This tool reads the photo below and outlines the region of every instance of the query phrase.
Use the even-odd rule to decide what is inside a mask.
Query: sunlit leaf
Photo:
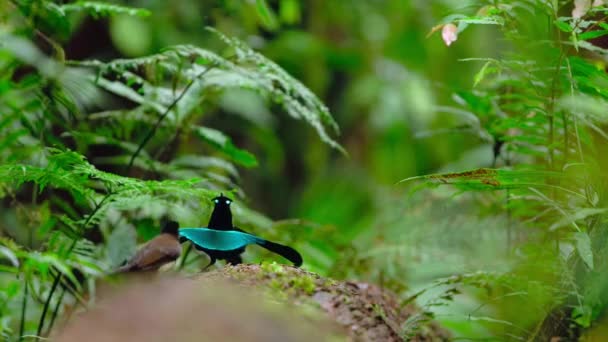
[[[589,235],[585,232],[575,232],[574,236],[576,244],[576,248],[579,255],[586,265],[592,270],[594,269],[594,262],[593,253],[591,245],[591,241]]]
[[[572,27],[566,22],[564,21],[558,20],[554,22],[555,24],[561,31],[569,33],[573,31]]]
[[[276,30],[279,26],[278,22],[274,13],[270,8],[265,0],[255,0],[256,8],[257,13],[264,27],[270,30]]]
[[[233,161],[246,167],[254,167],[258,165],[257,160],[254,155],[244,150],[238,148],[234,145],[229,137],[217,130],[206,127],[196,127],[194,130],[195,134],[203,140],[216,148],[230,157]]]
[[[146,9],[135,8],[102,2],[90,1],[78,1],[76,2],[59,6],[61,10],[67,12],[82,11],[86,12],[95,17],[102,17],[121,14],[144,17],[152,15],[150,11]]]
[[[18,259],[15,253],[8,248],[3,246],[0,246],[0,254],[1,254],[7,259],[11,262],[14,267],[19,267],[20,264]]]

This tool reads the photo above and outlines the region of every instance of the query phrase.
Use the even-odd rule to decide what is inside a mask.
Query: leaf
[[[608,102],[604,98],[597,96],[591,96],[586,94],[576,93],[575,94],[566,96],[558,100],[558,104],[559,108],[566,110],[579,117],[589,119],[595,122],[604,124],[608,122],[608,114],[605,109],[607,108]]]
[[[504,25],[504,20],[501,16],[493,15],[490,15],[486,16],[478,16],[466,17],[459,19],[455,20],[460,24],[466,24],[489,25]]]
[[[76,65],[92,68],[97,68],[100,76],[110,69],[123,75],[124,70],[137,70],[145,66],[162,67],[162,72],[167,72],[177,79],[187,82],[195,82],[181,102],[177,104],[175,112],[169,113],[167,119],[178,124],[192,111],[197,109],[207,92],[235,88],[251,90],[281,106],[292,118],[304,120],[316,130],[322,141],[346,154],[344,148],[330,136],[328,130],[332,130],[335,134],[339,134],[339,128],[326,105],[309,89],[274,62],[252,49],[240,40],[226,36],[216,30],[208,28],[234,50],[234,56],[228,60],[214,52],[189,45],[179,45],[168,48],[161,53],[135,59],[121,59],[106,63],[95,60],[80,62]],[[165,113],[166,107],[175,100],[176,92],[182,84],[169,88],[163,88],[144,83],[147,90],[145,97],[130,88],[126,83],[98,77],[92,79],[103,88],[137,103],[145,107],[150,106],[159,113]]]
[[[61,10],[66,12],[83,11],[88,13],[96,17],[102,17],[121,14],[126,15],[144,17],[150,16],[151,14],[150,10],[129,7],[101,2],[89,1],[77,1],[79,2],[67,4],[60,6]]]
[[[148,106],[152,108],[157,112],[161,114],[166,112],[166,108],[161,104],[149,98],[145,98],[138,93],[134,90],[125,84],[120,82],[114,81],[110,81],[102,78],[91,76],[91,80],[96,82],[98,86],[119,96],[121,96],[143,106]]]
[[[575,322],[583,328],[587,328],[591,326],[592,318],[592,313],[593,311],[591,307],[587,305],[581,305],[575,307],[572,312],[571,316]]]
[[[592,252],[591,241],[589,235],[585,232],[575,232],[574,235],[576,248],[579,255],[586,265],[592,270],[594,269],[593,250]]]
[[[280,5],[279,11],[279,15],[282,21],[287,24],[295,24],[300,22],[301,16],[301,11],[299,1],[295,0],[281,0]]]
[[[595,31],[591,31],[583,33],[578,36],[578,39],[583,40],[587,40],[596,38],[608,35],[608,30],[593,30]]]
[[[42,2],[44,12],[40,14],[43,19],[50,27],[53,31],[57,33],[63,37],[69,36],[70,30],[70,24],[65,15],[61,7],[49,1]]]
[[[194,128],[194,132],[204,141],[215,147],[217,149],[229,156],[233,161],[246,167],[254,167],[258,165],[257,160],[254,155],[244,150],[237,148],[232,142],[230,138],[220,131],[206,127],[199,127]]]
[[[501,324],[509,326],[513,326],[513,323],[505,320],[496,319],[491,317],[485,316],[474,316],[470,315],[466,318],[472,321],[482,321],[492,323]]]
[[[573,224],[577,221],[584,219],[590,216],[597,215],[605,213],[608,209],[604,208],[584,208],[579,210],[575,213],[573,215],[569,215],[564,217],[550,226],[549,229],[551,231],[558,229],[558,228]]]
[[[557,172],[541,170],[515,170],[497,169],[481,168],[468,171],[452,173],[434,174],[412,177],[402,180],[399,183],[415,180],[423,180],[430,184],[448,184],[453,185],[465,190],[491,190],[521,188],[527,188],[531,186],[549,186],[558,189],[563,189],[556,186],[552,186],[547,183],[547,179],[554,179],[565,178],[564,174]]]
[[[170,164],[172,166],[181,168],[204,169],[209,169],[214,168],[219,169],[225,171],[235,178],[239,176],[237,169],[229,162],[223,159],[219,158],[204,156],[196,155],[184,154],[172,160]]]
[[[346,152],[341,145],[331,138],[325,128],[330,128],[337,134],[339,134],[339,128],[326,105],[309,89],[298,80],[294,78],[276,63],[253,50],[248,46],[236,38],[230,38],[212,29],[210,30],[214,32],[226,43],[236,50],[237,60],[243,64],[252,64],[260,67],[253,76],[255,80],[262,79],[265,87],[271,86],[265,90],[268,94],[272,95],[272,99],[286,110],[288,114],[297,119],[303,119],[315,128],[321,140],[345,154]]]
[[[492,61],[487,61],[480,70],[474,77],[474,83],[473,87],[476,87],[483,79],[486,75],[486,74],[495,71],[491,69],[489,69],[489,67],[492,63]]]
[[[107,255],[110,265],[114,267],[117,267],[134,255],[136,251],[136,231],[129,225],[122,224],[117,226],[111,233],[107,241]]]
[[[6,50],[12,54],[17,59],[34,67],[44,76],[50,78],[58,78],[60,74],[64,71],[64,66],[42,53],[35,44],[28,40],[0,31],[0,42],[3,42],[0,46],[0,51]]]
[[[566,22],[561,20],[557,20],[555,21],[554,22],[555,26],[561,30],[561,31],[569,33],[573,31],[573,30],[569,23]]]
[[[263,26],[267,29],[272,31],[276,30],[279,26],[276,16],[270,8],[265,0],[256,0],[256,11],[261,22]]]
[[[4,255],[13,265],[15,267],[19,267],[19,261],[16,255],[9,248],[2,246],[0,246],[0,254]]]

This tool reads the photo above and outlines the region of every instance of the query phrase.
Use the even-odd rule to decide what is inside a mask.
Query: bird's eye
[[[225,200],[227,201],[224,203],[229,204],[232,202],[230,200]]]
[[[215,199],[214,201],[216,204],[219,203],[219,200]]]

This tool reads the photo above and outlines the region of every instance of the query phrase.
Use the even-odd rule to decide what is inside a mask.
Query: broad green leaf
[[[583,40],[587,40],[597,38],[608,34],[608,30],[594,30],[596,31],[591,31],[583,33],[579,35],[578,34],[578,39]]]
[[[591,326],[592,318],[592,311],[593,311],[591,307],[587,305],[582,305],[580,306],[576,306],[573,310],[571,316],[575,322],[584,328],[587,328]]]
[[[264,27],[272,31],[276,30],[279,26],[276,16],[265,0],[255,0],[256,7],[256,11],[261,22]]]
[[[206,127],[199,127],[194,128],[195,134],[204,141],[211,145],[231,158],[235,162],[246,167],[254,167],[258,165],[257,160],[254,155],[244,150],[237,148],[232,142],[230,138],[220,131]]]
[[[585,232],[577,232],[574,234],[576,249],[579,255],[586,265],[592,270],[594,269],[593,250],[592,252],[591,241],[589,235]]]
[[[572,27],[566,22],[559,20],[555,21],[554,22],[555,26],[561,30],[561,31],[569,33],[573,31]]]

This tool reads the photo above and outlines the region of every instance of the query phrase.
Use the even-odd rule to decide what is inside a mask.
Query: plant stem
[[[64,297],[66,292],[66,288],[63,288],[59,298],[55,307],[52,314],[50,323],[49,324],[49,328],[46,333],[45,335],[49,335],[53,326],[58,313],[59,309]]]
[[[46,315],[48,311],[52,297],[58,286],[62,277],[63,273],[58,273],[55,277],[48,296],[47,296],[39,321],[37,332],[37,336],[41,337],[42,331],[44,327]],[[68,249],[69,254],[74,247],[77,241],[76,238],[72,240],[72,243]],[[53,327],[49,326],[49,331]]]
[[[152,129],[148,133],[144,138],[133,155],[132,155],[126,168],[126,172],[127,176],[131,169],[135,160],[140,153],[148,142],[155,134],[159,127],[162,122],[184,96],[187,92],[198,79],[214,68],[216,64],[213,64],[206,69],[200,73],[188,83],[184,89],[179,95],[167,108],[164,113],[160,116]]]
[[[192,249],[192,243],[189,243],[188,246],[183,254],[183,256],[179,265],[178,266],[178,270],[182,270],[185,265],[187,258]]]
[[[26,279],[24,279],[24,290],[22,302],[21,318],[19,330],[19,341],[22,341],[24,336],[25,324],[27,306],[28,292],[28,284]]]
[[[52,298],[62,278],[63,274],[58,271],[58,273],[55,277],[50,291],[45,301],[44,307],[40,317],[37,331],[37,335],[40,336],[44,327],[46,317],[50,304]],[[81,234],[85,230],[87,226],[90,221],[101,207],[105,201],[113,195],[113,192],[110,191],[95,207],[91,213],[84,222],[81,227]],[[65,257],[67,258],[75,247],[78,240],[75,236],[72,240],[71,244],[68,249]],[[52,323],[47,330],[50,331],[52,327]]]

